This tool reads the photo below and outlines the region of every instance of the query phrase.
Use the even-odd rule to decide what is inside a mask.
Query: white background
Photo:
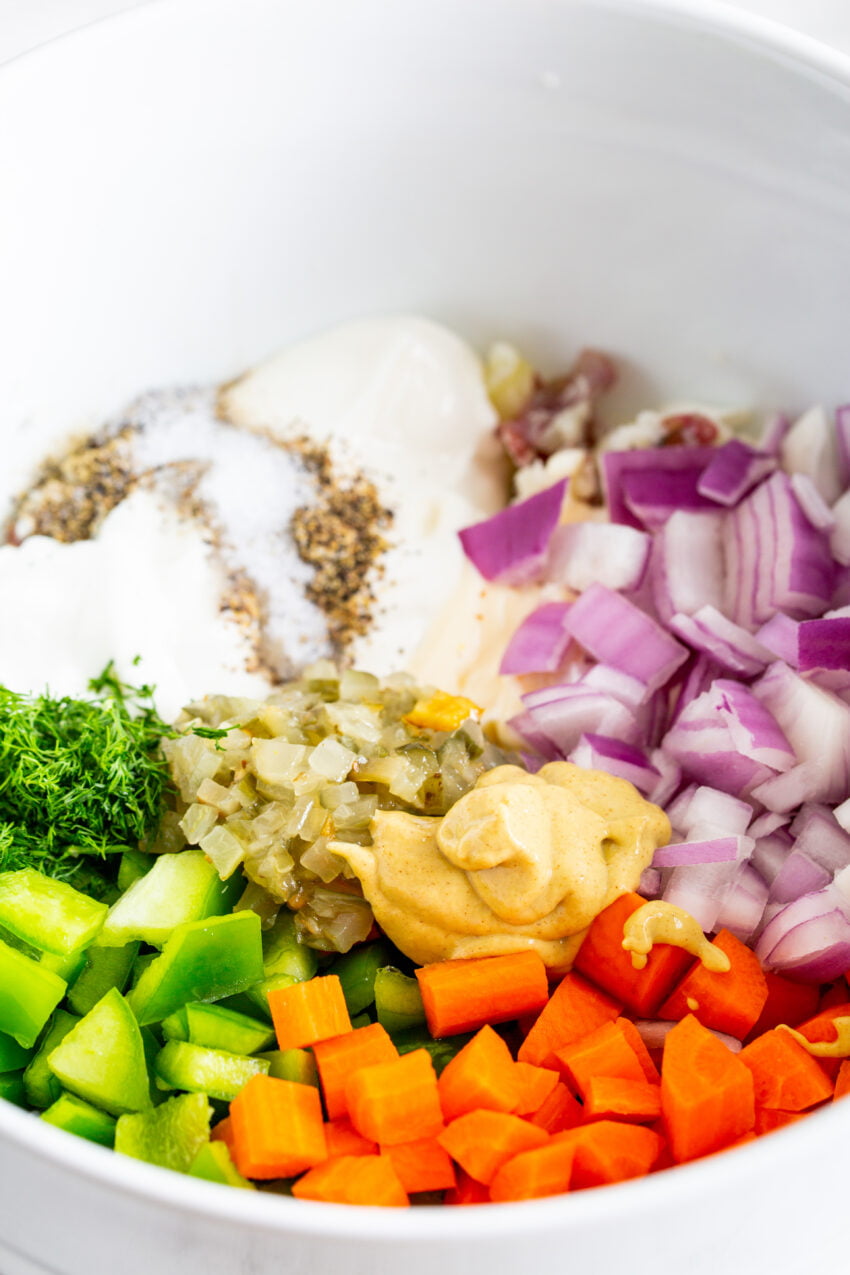
[[[142,0],[0,0],[0,61],[8,59],[79,26],[136,6]],[[725,6],[720,7],[736,7],[783,23],[850,53],[850,0],[732,0]]]

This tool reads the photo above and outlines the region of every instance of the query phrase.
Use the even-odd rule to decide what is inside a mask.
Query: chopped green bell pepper
[[[315,975],[318,968],[318,955],[316,951],[299,942],[294,914],[284,906],[280,911],[272,927],[263,934],[263,978],[245,992],[253,1005],[268,1017],[268,992],[273,989],[292,985],[296,982],[307,981]]]
[[[425,1049],[431,1057],[436,1072],[439,1076],[447,1064],[472,1038],[472,1033],[461,1034],[436,1040],[418,1026],[394,1032],[393,1041],[400,1055],[412,1052],[419,1049]]]
[[[255,1186],[240,1174],[233,1164],[228,1148],[223,1141],[203,1143],[188,1171],[190,1175],[205,1180],[243,1189],[256,1190]]]
[[[117,1122],[115,1137],[115,1151],[147,1162],[184,1173],[188,1172],[202,1146],[209,1140],[209,1128],[213,1110],[206,1097],[198,1092],[173,1097],[155,1109],[137,1114],[122,1115]]]
[[[39,963],[42,967],[56,974],[70,985],[79,975],[85,965],[86,955],[85,948],[67,955],[58,955],[47,952],[40,953]]]
[[[0,1098],[15,1105],[25,1108],[27,1104],[22,1072],[11,1072],[0,1075]]]
[[[187,1041],[189,1037],[186,1007],[182,1007],[166,1017],[160,1024],[160,1030],[165,1040],[178,1040]]]
[[[111,1148],[114,1144],[116,1119],[72,1094],[63,1092],[51,1106],[41,1114],[41,1119],[57,1127],[93,1142]]]
[[[29,1064],[33,1050],[24,1048],[13,1038],[5,1033],[0,1033],[0,1073],[20,1070]]]
[[[49,1067],[67,1090],[113,1115],[140,1111],[152,1106],[143,1039],[137,1022],[126,1000],[116,989],[112,989],[70,1031],[64,1039],[48,1056]]]
[[[374,984],[375,1000],[378,1021],[390,1034],[425,1023],[425,1014],[417,980],[407,976],[393,966],[385,966],[377,971]]]
[[[71,986],[67,997],[70,1007],[83,1016],[114,986],[120,992],[124,991],[140,946],[137,941],[121,947],[105,946],[95,943],[85,951],[85,965]]]
[[[139,880],[149,872],[156,860],[154,856],[143,851],[131,849],[127,849],[121,854],[117,877],[117,884],[119,891],[124,894],[135,881]]]
[[[377,942],[356,948],[333,962],[330,971],[338,975],[349,1012],[352,1017],[360,1013],[375,1002],[375,978],[379,969],[387,965],[390,959],[390,952],[387,945]]]
[[[259,1074],[268,1075],[269,1063],[265,1059],[242,1056],[185,1042],[173,1040],[168,1042],[159,1053],[155,1064],[157,1075],[173,1088],[200,1093],[225,1101],[232,1101],[252,1076]]]
[[[108,912],[107,905],[94,900],[68,884],[47,876],[30,867],[0,874],[0,923],[9,931],[38,949],[60,956],[66,956],[87,946],[99,932]]]
[[[178,926],[229,912],[244,889],[244,882],[239,874],[225,882],[221,881],[215,868],[200,850],[185,850],[178,853],[166,853],[158,856],[152,868],[130,886],[110,910],[99,936],[99,943],[104,946],[123,946],[132,941],[140,940],[160,948]]]
[[[49,1107],[61,1094],[62,1086],[53,1073],[48,1063],[48,1057],[80,1020],[78,1016],[60,1008],[55,1013],[40,1043],[38,1050],[33,1056],[24,1073],[24,1084],[28,1100],[31,1106],[40,1109]]]
[[[66,992],[66,981],[37,962],[0,940],[0,1030],[14,1037],[17,1042],[26,1048],[34,1045],[40,1033]]]
[[[307,1050],[294,1048],[294,1049],[268,1051],[260,1055],[269,1062],[269,1075],[274,1078],[288,1080],[318,1087],[319,1083],[317,1066],[312,1052]]]
[[[259,916],[250,910],[211,918],[177,926],[162,952],[146,969],[127,997],[141,1025],[159,1022],[192,1001],[210,1002],[245,990],[263,978],[261,928]]]
[[[275,1032],[271,1025],[219,1005],[203,1004],[190,1004],[185,1007],[187,1031],[187,1038],[191,1043],[240,1055],[249,1055],[272,1048],[275,1042]]]

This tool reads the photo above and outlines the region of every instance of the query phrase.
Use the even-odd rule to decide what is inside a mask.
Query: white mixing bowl
[[[705,5],[604,0],[161,0],[45,47],[0,71],[0,423],[3,439],[2,507],[50,442],[107,416],[140,390],[173,382],[225,378],[288,340],[347,317],[397,310],[419,312],[452,324],[475,343],[508,335],[554,370],[583,343],[595,343],[629,359],[619,404],[651,403],[670,394],[793,408],[850,397],[846,312],[850,266],[850,65],[801,38]],[[837,1272],[846,1268],[849,1101],[751,1146],[640,1182],[519,1206],[397,1212],[318,1205],[220,1188],[113,1156],[4,1105],[0,1111],[0,1267],[5,1275],[260,1275],[283,1271],[307,1275],[449,1275],[581,1270],[585,1275]]]

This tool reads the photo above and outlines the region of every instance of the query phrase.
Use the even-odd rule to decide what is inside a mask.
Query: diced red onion
[[[659,773],[640,749],[616,739],[593,733],[584,733],[567,759],[580,767],[599,770],[629,781],[645,795],[650,792],[660,777]]]
[[[833,809],[833,816],[845,832],[850,832],[850,797]]]
[[[835,524],[835,517],[830,507],[826,502],[809,476],[805,474],[796,473],[791,475],[791,486],[803,512],[813,527],[828,534]]]
[[[816,763],[812,762],[804,762],[781,774],[771,776],[752,788],[751,793],[752,797],[766,807],[769,811],[786,814],[807,801],[822,799],[823,778]]]
[[[834,521],[829,540],[830,551],[835,560],[843,566],[850,566],[850,490],[847,490],[837,501],[833,506],[832,511]]]
[[[795,850],[807,854],[812,861],[820,866],[831,876],[850,864],[850,837],[837,820],[832,810],[825,805],[807,804],[802,806],[789,828],[789,834],[796,839]]]
[[[703,785],[693,789],[686,802],[677,803],[677,818],[676,827],[689,834],[696,828],[702,826],[711,826],[725,835],[742,836],[747,832],[753,814],[751,804],[713,787]]]
[[[850,707],[835,696],[801,677],[781,661],[775,661],[753,687],[754,693],[778,722],[800,763],[810,767],[800,776],[800,795],[793,805],[798,805],[807,800],[833,804],[844,800],[850,791]],[[756,796],[771,810],[790,809],[794,806],[779,806],[768,800],[762,792]]]
[[[809,409],[795,422],[783,439],[780,451],[780,460],[785,472],[806,474],[813,482],[825,501],[830,504],[836,500],[842,491],[838,460],[838,449],[834,425],[820,405]]]
[[[653,857],[652,866],[661,869],[701,864],[738,861],[741,837],[729,836],[706,840],[672,843],[658,849]]]
[[[792,619],[778,611],[759,628],[755,636],[759,643],[792,668],[798,668],[798,632],[800,622]]]
[[[713,447],[668,446],[659,448],[646,448],[623,451],[609,451],[602,454],[601,476],[611,522],[624,523],[642,530],[643,524],[626,502],[626,484],[638,474],[648,474],[647,486],[651,496],[656,485],[660,486],[677,474],[688,475],[687,481],[696,495],[696,484],[702,472],[716,452]],[[679,505],[667,506],[665,517],[672,513]]]
[[[664,809],[681,786],[682,778],[681,768],[675,760],[659,748],[651,753],[650,760],[659,774],[658,782],[648,794],[648,799]]]
[[[687,823],[687,811],[694,795],[698,789],[698,785],[691,783],[679,793],[666,809],[673,829],[683,831]]]
[[[746,830],[748,835],[757,840],[761,838],[770,836],[775,832],[787,826],[789,822],[789,816],[769,811],[765,811],[755,818]]]
[[[567,483],[565,479],[523,501],[506,507],[488,519],[461,530],[459,535],[465,554],[485,579],[513,585],[525,584],[540,578],[545,568],[549,540],[559,520]]]
[[[559,759],[559,750],[549,737],[537,726],[535,719],[530,711],[524,711],[509,719],[506,724],[513,730],[546,761]]]
[[[608,664],[597,663],[585,672],[580,679],[582,685],[588,690],[599,691],[612,696],[635,710],[649,699],[650,693],[645,683]]]
[[[659,619],[668,624],[675,613],[690,615],[706,604],[721,607],[724,595],[724,564],[722,546],[724,515],[716,513],[694,513],[676,511],[654,535],[648,573],[653,605]]]
[[[717,678],[721,675],[721,670],[714,662],[702,654],[693,658],[688,666],[683,666],[688,670],[674,698],[670,718],[671,725],[675,723],[687,707],[709,689]]]
[[[635,718],[627,706],[610,696],[584,690],[580,685],[550,688],[525,694],[522,698],[533,723],[533,729],[543,735],[557,750],[559,755],[566,757],[578,743],[582,735],[589,732],[616,737],[627,742],[637,743],[639,732]],[[517,729],[517,719],[513,718],[510,723]]]
[[[801,672],[813,669],[850,670],[850,618],[820,618],[801,622],[798,631],[798,667]]]
[[[758,838],[751,856],[752,865],[770,886],[774,881],[793,848],[793,839],[785,829],[778,829],[774,832]]]
[[[727,929],[743,942],[750,942],[761,922],[768,897],[768,885],[751,863],[742,863],[727,890],[717,916],[716,927]]]
[[[561,525],[555,529],[550,542],[546,574],[548,580],[563,584],[577,592],[582,592],[595,582],[616,590],[636,589],[644,575],[651,542],[648,535],[630,526],[586,521]]]
[[[766,969],[781,973],[786,972],[803,981],[822,982],[838,977],[850,966],[850,912],[840,893],[832,885],[823,890],[803,896],[788,904],[773,916],[760,935],[754,951]]]
[[[691,866],[674,868],[668,878],[662,896],[665,901],[681,908],[692,915],[706,933],[715,931],[718,914],[725,894],[736,873],[737,865],[736,861],[715,863],[697,864]]]
[[[652,1020],[635,1020],[635,1025],[647,1049],[651,1051],[662,1050],[668,1034],[676,1025],[676,1021]],[[717,1039],[733,1052],[738,1053],[742,1048],[742,1042],[736,1038],[709,1028]]]
[[[770,902],[789,903],[804,895],[818,891],[826,887],[833,876],[819,864],[815,862],[802,850],[796,845],[786,858],[770,886]]]
[[[611,664],[644,683],[650,691],[656,691],[687,659],[687,651],[659,625],[627,599],[601,585],[591,585],[571,607],[567,620],[570,631],[578,643],[599,661]]]
[[[739,439],[733,438],[718,448],[697,482],[697,489],[700,494],[714,502],[729,507],[736,504],[760,481],[777,468],[777,457],[756,450]]]
[[[783,413],[777,413],[766,419],[759,442],[759,450],[774,456],[778,456],[784,439],[791,427],[791,420]]]
[[[650,899],[655,898],[660,894],[662,882],[662,876],[661,871],[652,867],[647,867],[641,874],[637,890],[643,897]]]
[[[850,488],[850,405],[841,405],[836,409],[835,418],[835,426],[839,481],[842,489]]]
[[[744,677],[754,676],[763,671],[773,657],[772,653],[746,630],[730,621],[716,607],[705,605],[691,615],[675,614],[670,621],[670,628],[691,647],[711,657],[724,669]]]
[[[503,655],[499,671],[504,675],[517,675],[555,672],[561,664],[571,640],[571,636],[566,626],[566,618],[570,604],[563,602],[548,602],[539,607],[523,620],[512,636]]]

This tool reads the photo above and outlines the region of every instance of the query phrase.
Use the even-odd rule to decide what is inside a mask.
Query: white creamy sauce
[[[244,630],[220,608],[229,570],[252,567],[265,594],[272,639],[286,635],[287,656],[302,664],[327,652],[318,610],[303,597],[310,570],[279,536],[294,508],[305,500],[305,478],[295,479],[293,459],[281,451],[269,466],[269,444],[211,421],[209,391],[200,397],[175,400],[174,416],[156,421],[159,437],[141,435],[134,445],[141,467],[215,456],[198,492],[234,531],[213,556],[200,526],[168,510],[155,492],[139,488],[107,516],[94,539],[67,545],[41,536],[0,549],[0,681],[17,690],[79,695],[110,658],[126,681],[155,683],[158,711],[168,719],[184,704],[206,693],[266,694],[266,678],[246,671],[252,653]],[[475,353],[453,333],[427,320],[401,317],[353,322],[292,346],[239,379],[223,396],[229,420],[247,430],[268,431],[284,439],[303,434],[328,446],[336,464],[361,469],[374,481],[393,516],[381,573],[373,578],[377,601],[373,626],[349,651],[354,664],[381,673],[416,665],[426,634],[456,613],[458,592],[469,579],[456,531],[501,507],[505,490],[492,430],[496,420]],[[467,640],[447,646],[447,664],[434,679],[452,689],[463,673],[450,665],[474,653],[477,643]],[[276,522],[262,516],[271,506]],[[474,606],[461,611],[466,624]]]

